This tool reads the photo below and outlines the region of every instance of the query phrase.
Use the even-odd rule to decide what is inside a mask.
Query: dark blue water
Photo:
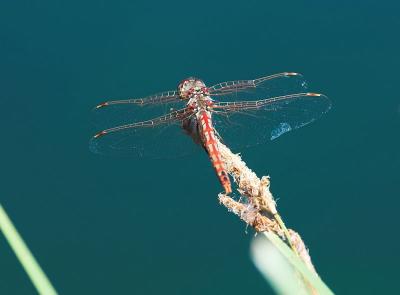
[[[349,3],[345,1],[304,2],[228,1],[175,2],[123,1],[68,1],[14,2],[0,3],[0,117],[1,127],[0,170],[1,176],[0,197],[2,203],[60,294],[214,294],[273,293],[249,260],[248,248],[253,232],[246,233],[244,224],[218,204],[216,196],[221,189],[205,154],[200,152],[191,157],[174,160],[154,160],[101,156],[89,153],[88,140],[96,130],[89,121],[91,108],[100,102],[112,98],[141,96],[169,89],[186,76],[199,76],[208,84],[223,80],[246,79],[284,71],[295,71],[305,74],[312,90],[327,94],[333,102],[332,110],[314,124],[289,133],[269,144],[241,151],[249,166],[260,175],[271,175],[273,192],[278,199],[278,207],[288,226],[301,232],[322,279],[338,294],[367,294],[394,293],[400,259],[397,234],[399,195],[400,102],[398,91],[400,58],[398,4],[394,1]],[[0,294],[35,294],[34,289],[3,237],[1,237]]]

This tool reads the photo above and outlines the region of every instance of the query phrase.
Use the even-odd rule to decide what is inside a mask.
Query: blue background
[[[313,91],[325,93],[333,102],[333,109],[316,123],[281,137],[272,143],[241,151],[246,162],[259,175],[272,175],[272,191],[278,200],[278,207],[288,226],[298,231],[304,239],[319,273],[327,284],[338,294],[390,294],[397,290],[399,254],[398,228],[400,143],[399,136],[400,104],[398,89],[400,58],[398,3],[394,1],[251,1],[244,1],[33,1],[3,1],[0,5],[0,180],[0,197],[3,205],[60,294],[266,294],[273,292],[251,263],[248,248],[253,232],[218,203],[216,196],[221,189],[205,154],[200,152],[191,157],[174,160],[156,160],[102,157],[89,152],[88,139],[97,130],[90,123],[90,109],[105,99],[146,95],[173,88],[183,78],[194,74],[211,84],[224,80],[248,79],[284,71],[304,73]],[[3,237],[0,237],[0,294],[35,294],[34,289]]]

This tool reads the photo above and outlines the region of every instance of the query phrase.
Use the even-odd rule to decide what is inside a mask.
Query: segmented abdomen
[[[212,125],[211,116],[209,112],[205,111],[201,111],[200,115],[198,116],[199,124],[199,129],[200,135],[202,139],[203,144],[209,156],[213,166],[219,179],[221,184],[225,190],[226,193],[228,194],[232,192],[231,185],[227,172],[225,170],[217,144],[214,131]]]

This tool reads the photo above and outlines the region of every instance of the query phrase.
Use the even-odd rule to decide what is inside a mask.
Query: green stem
[[[12,222],[9,218],[6,212],[0,203],[0,228],[15,254],[25,270],[29,277],[39,294],[44,295],[56,295],[57,293],[51,283],[48,279],[38,263],[26,245],[21,237],[18,233]]]
[[[283,231],[288,244],[294,252],[298,255],[298,253],[296,249],[293,244],[292,244],[290,235],[282,219],[278,213],[275,213],[274,216],[275,220],[276,220]]]

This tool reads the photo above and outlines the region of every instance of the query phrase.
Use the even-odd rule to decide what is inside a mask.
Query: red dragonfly
[[[135,154],[141,156],[168,156],[179,154],[190,149],[186,142],[192,140],[204,148],[209,157],[221,184],[227,194],[232,192],[230,180],[224,167],[216,141],[216,137],[229,146],[248,146],[272,140],[287,132],[301,127],[317,119],[331,108],[330,100],[323,94],[308,92],[306,82],[300,73],[286,72],[251,80],[241,80],[224,82],[208,87],[198,78],[190,77],[180,82],[176,91],[168,91],[142,98],[107,101],[94,108],[95,115],[100,117],[103,123],[108,122],[109,128],[99,132],[91,139],[90,148],[94,153],[111,154]],[[143,115],[154,118],[144,121]],[[161,110],[165,115],[156,116]],[[189,135],[184,137],[182,133]]]

